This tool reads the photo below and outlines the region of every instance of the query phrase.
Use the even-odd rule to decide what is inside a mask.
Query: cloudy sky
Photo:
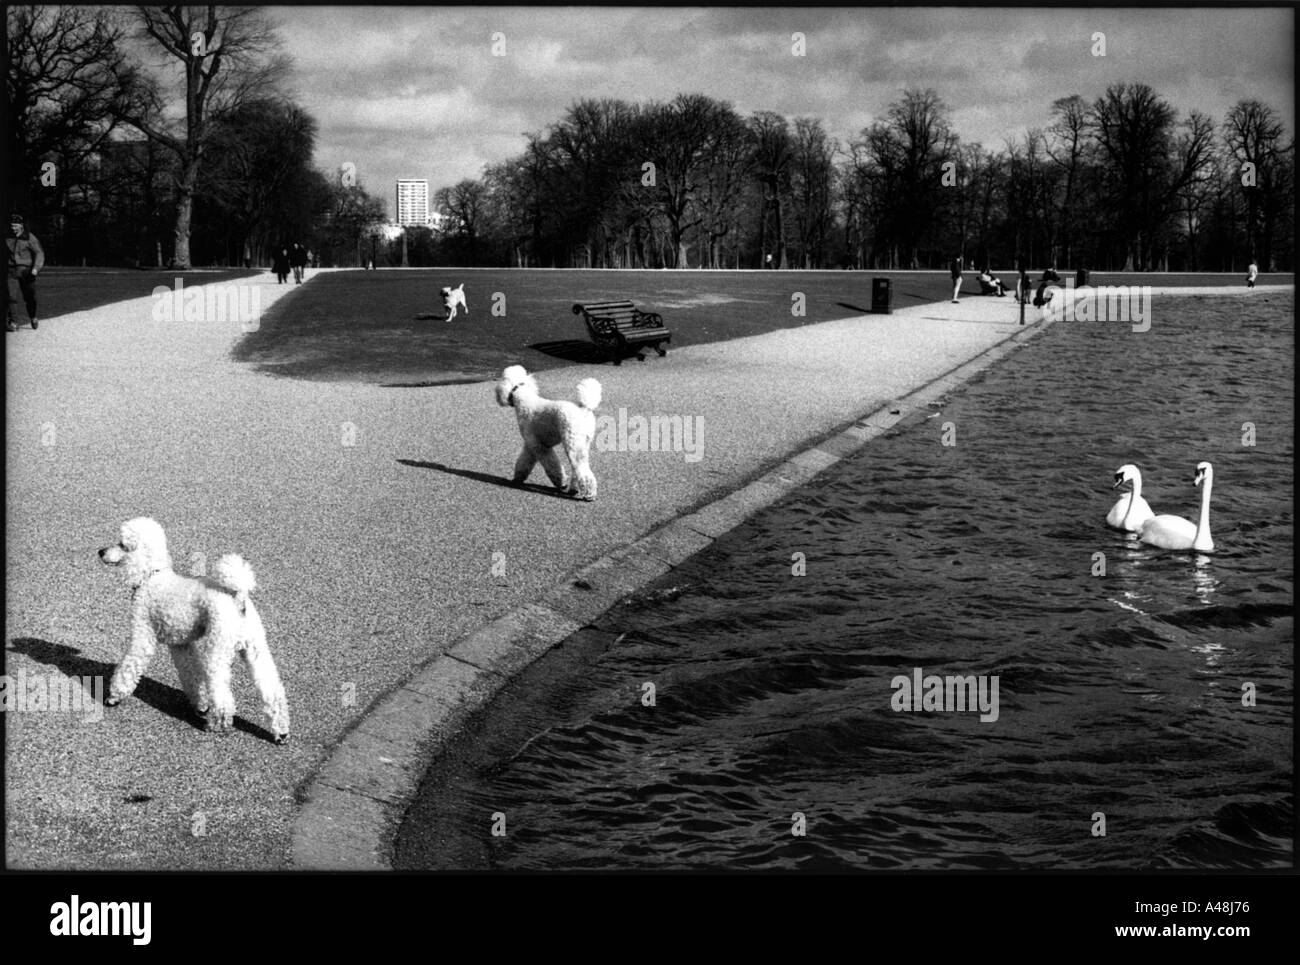
[[[884,113],[905,86],[933,87],[949,107],[960,138],[996,150],[1028,128],[1047,125],[1053,100],[1077,93],[1092,101],[1112,82],[1145,82],[1185,115],[1195,108],[1219,121],[1239,98],[1257,98],[1276,108],[1294,133],[1294,13],[1290,8],[1150,9],[659,7],[272,7],[295,65],[293,91],[320,124],[316,163],[328,170],[352,161],[364,186],[394,206],[394,181],[400,177],[426,178],[431,191],[480,174],[484,166],[521,153],[526,132],[544,130],[579,97],[616,97],[631,101],[668,100],[681,92],[700,92],[731,103],[742,115],[760,110],[821,118],[829,132],[845,142]],[[792,53],[792,34],[805,36],[805,55]],[[1105,56],[1093,56],[1098,32],[1104,34]]]

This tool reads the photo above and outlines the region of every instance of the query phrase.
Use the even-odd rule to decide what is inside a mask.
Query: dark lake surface
[[[1156,298],[1147,333],[1116,323],[1058,323],[923,418],[881,437],[607,614],[517,678],[434,767],[399,833],[397,865],[404,868],[599,869],[1264,869],[1292,865],[1294,374],[1293,295]],[[1154,511],[1198,518],[1194,467],[1213,462],[1213,555],[1158,551],[1105,527],[1114,469],[1136,462]],[[899,712],[893,680],[922,674],[998,677],[998,719],[972,711]],[[506,834],[491,836],[492,815],[504,815]],[[792,834],[797,811],[807,833]]]

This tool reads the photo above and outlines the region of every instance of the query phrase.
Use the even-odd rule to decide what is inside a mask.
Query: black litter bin
[[[891,301],[892,297],[891,284],[891,279],[884,277],[877,277],[872,280],[872,295],[871,314],[892,314]]]
[[[1076,278],[1076,288],[1080,288],[1089,285],[1089,270],[1084,268],[1077,269]]]

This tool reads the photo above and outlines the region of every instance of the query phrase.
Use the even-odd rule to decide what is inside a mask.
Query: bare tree
[[[280,203],[293,196],[292,186],[309,175],[317,128],[316,121],[298,106],[275,98],[248,101],[213,122],[208,160],[200,174],[197,193],[202,201],[211,203],[220,213],[235,252],[250,260],[260,260],[261,252],[252,250],[283,239],[276,236],[287,230],[303,242],[311,211],[279,211]]]
[[[671,103],[647,105],[638,126],[638,133],[633,150],[654,166],[653,204],[667,223],[674,267],[688,268],[688,234],[706,220],[699,203],[707,175],[714,161],[713,153],[720,130],[731,130],[734,114],[730,105],[700,94],[679,94]]]
[[[767,227],[770,217],[774,218],[774,236],[771,243],[776,255],[775,262],[778,269],[788,268],[783,213],[783,202],[790,192],[791,168],[794,158],[794,145],[787,120],[780,114],[765,111],[756,114],[749,120],[754,152],[753,171],[762,187],[763,197],[759,228],[759,257],[763,257],[769,250]]]
[[[824,268],[827,255],[826,250],[834,216],[832,203],[836,176],[834,158],[839,148],[837,141],[827,135],[820,121],[814,118],[801,117],[796,119],[794,128],[792,170],[792,193],[794,220],[799,236],[803,269]]]
[[[288,70],[288,58],[279,53],[281,43],[274,23],[261,8],[208,6],[198,7],[136,7],[140,36],[149,48],[164,54],[165,69],[153,77],[149,94],[124,112],[124,119],[151,139],[175,153],[178,163],[174,261],[178,268],[191,268],[190,243],[194,199],[200,172],[216,119],[250,101],[272,94]],[[183,109],[175,122],[169,121],[168,100],[162,91],[169,82],[183,90]]]
[[[465,178],[452,187],[439,189],[435,194],[435,204],[448,215],[452,222],[452,231],[463,240],[470,265],[476,264],[479,236],[488,207],[488,190],[484,182]]]
[[[579,100],[569,108],[564,119],[551,130],[549,148],[565,194],[563,208],[569,221],[572,244],[581,249],[585,267],[605,267],[614,256],[614,247],[623,245],[630,197],[626,186],[633,180],[631,153],[632,128],[640,112],[621,100],[607,98]]]
[[[948,241],[934,236],[940,225],[939,215],[945,204],[944,163],[955,160],[957,137],[951,130],[946,106],[933,89],[907,89],[900,101],[890,105],[885,118],[863,131],[861,143],[876,177],[884,189],[880,195],[886,206],[881,214],[884,230],[895,253],[891,257],[897,264],[899,248],[906,253],[906,267],[919,267],[919,253],[922,246],[947,247]]]
[[[1285,144],[1283,125],[1272,108],[1256,100],[1241,100],[1230,110],[1223,124],[1223,136],[1227,151],[1237,170],[1238,181],[1245,196],[1245,223],[1248,254],[1260,258],[1266,270],[1274,270],[1272,247],[1273,233],[1279,216],[1286,208],[1289,200],[1290,184],[1288,160],[1294,149],[1294,141]]]
[[[59,210],[65,197],[65,186],[86,173],[83,169],[107,141],[116,124],[116,111],[132,97],[137,79],[121,47],[126,32],[115,10],[81,7],[18,6],[6,8],[4,112],[8,134],[5,149],[9,162],[6,189],[14,205],[27,208],[43,196],[42,210]]]
[[[702,214],[707,250],[704,262],[711,268],[723,268],[722,251],[724,240],[738,232],[740,228],[739,210],[740,200],[753,160],[749,132],[739,116],[729,110],[720,114],[714,128],[697,204]]]
[[[1063,175],[1063,183],[1057,208],[1062,263],[1068,265],[1075,264],[1075,247],[1078,240],[1078,206],[1085,155],[1088,145],[1088,107],[1082,97],[1077,94],[1055,100],[1052,106],[1054,120],[1048,129],[1049,138],[1046,143],[1046,153]]]
[[[1105,170],[1110,214],[1119,232],[1124,251],[1124,270],[1148,270],[1151,266],[1162,214],[1161,207],[1172,149],[1176,115],[1174,109],[1145,84],[1113,84],[1094,104],[1089,118],[1091,130],[1107,162]]]

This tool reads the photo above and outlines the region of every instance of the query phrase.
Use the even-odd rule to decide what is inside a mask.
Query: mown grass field
[[[38,317],[45,319],[150,295],[156,286],[174,287],[176,278],[184,278],[186,286],[236,280],[261,274],[259,270],[225,269],[181,272],[162,270],[108,269],[47,267],[37,276]]]
[[[581,318],[572,313],[573,302],[627,298],[646,310],[660,312],[673,335],[667,360],[651,354],[644,365],[671,364],[673,347],[727,340],[862,314],[870,310],[872,277],[890,276],[895,309],[952,297],[948,272],[758,272],[421,269],[323,272],[268,310],[258,331],[244,338],[234,352],[238,360],[253,363],[266,373],[298,378],[404,384],[431,384],[494,378],[505,365],[519,363],[534,371],[577,363],[610,364],[593,349]],[[1177,275],[1093,274],[1093,284],[1244,285],[1237,275]],[[464,283],[470,312],[445,323],[438,289]],[[973,273],[966,274],[963,297],[977,289]],[[1004,283],[1013,283],[1013,272],[1002,272]],[[801,293],[804,314],[794,314]],[[1260,279],[1291,281],[1290,275]],[[1008,314],[1016,309],[1007,296]]]

